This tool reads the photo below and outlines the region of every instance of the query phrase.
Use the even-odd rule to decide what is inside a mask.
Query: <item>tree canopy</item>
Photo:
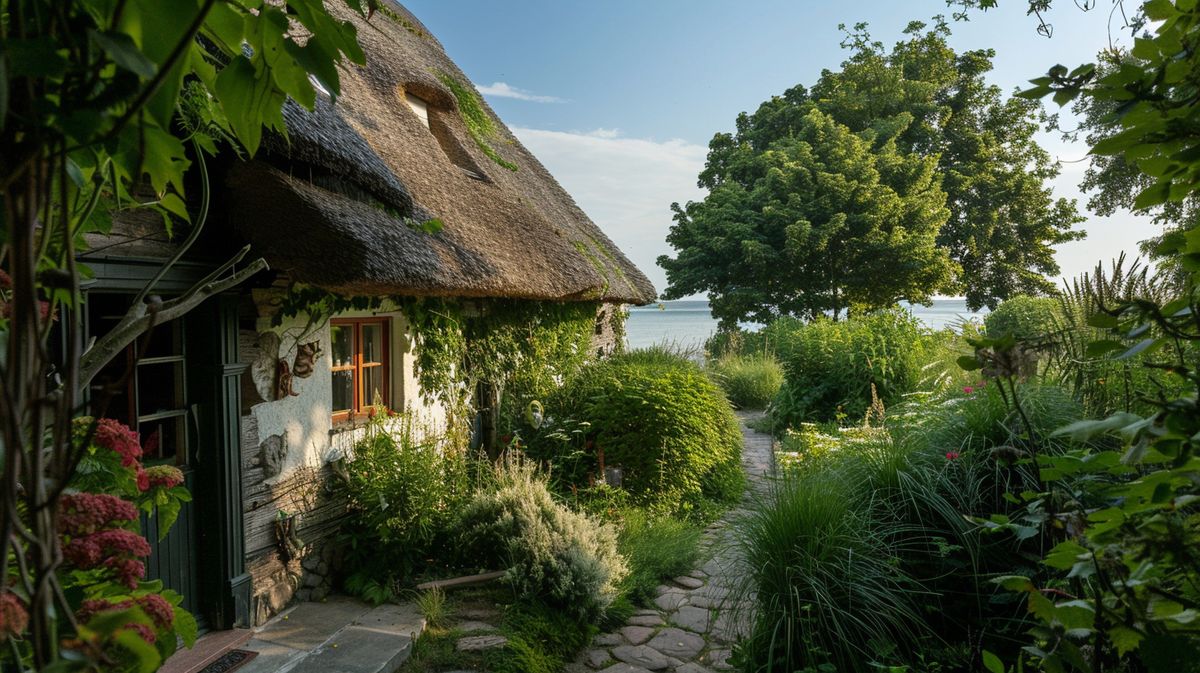
[[[705,201],[674,207],[676,221],[668,238],[679,254],[658,260],[668,273],[668,299],[708,291],[718,318],[763,320],[778,315],[806,315],[852,307],[869,308],[898,300],[925,301],[935,292],[966,294],[969,307],[994,306],[1007,296],[1053,292],[1054,246],[1084,236],[1071,228],[1082,220],[1073,201],[1054,198],[1047,182],[1059,173],[1055,161],[1036,143],[1039,103],[1007,96],[985,80],[994,54],[989,49],[957,53],[946,43],[950,28],[939,18],[932,28],[915,21],[890,51],[871,39],[862,23],[847,31],[844,45],[853,52],[838,71],[825,71],[811,90],[799,85],[763,103],[753,114],[739,115],[735,134],[717,133],[698,183],[711,191]],[[792,195],[778,189],[772,200],[762,199],[768,153],[813,134],[814,110],[829,122],[823,138],[854,136],[862,164],[872,164],[900,200],[917,198],[925,209],[918,223],[905,220],[916,214],[881,201],[822,192],[829,185],[856,181],[862,169],[846,158],[841,165],[807,163],[807,154],[775,169],[822,174],[823,183],[812,179]],[[844,228],[788,239],[791,250],[778,247],[769,255],[762,247],[783,244],[776,219],[799,213],[818,227],[855,216],[875,222],[870,229]],[[899,165],[929,167],[928,181],[896,181],[889,167]],[[875,229],[889,234],[883,239],[852,243],[848,239]],[[839,270],[822,274],[810,270],[817,263]],[[825,174],[846,170],[839,181]],[[870,254],[852,254],[864,244]],[[889,273],[881,274],[878,264],[885,261]],[[782,213],[777,203],[790,204]]]
[[[677,259],[659,259],[671,277],[673,291],[680,294],[713,290],[712,313],[727,325],[746,318],[765,322],[782,315],[814,317],[829,309],[837,315],[850,308],[877,308],[892,305],[899,299],[928,300],[931,290],[948,281],[954,265],[935,244],[936,233],[948,215],[935,173],[934,159],[898,153],[894,136],[882,139],[877,133],[855,134],[818,109],[811,109],[793,125],[793,133],[773,139],[760,150],[719,135],[713,142],[713,154],[722,157],[721,171],[707,170],[701,181],[711,192],[705,201],[673,206],[676,222],[667,240],[681,252]]]

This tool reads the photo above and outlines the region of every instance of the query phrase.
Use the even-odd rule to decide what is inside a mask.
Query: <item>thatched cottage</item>
[[[330,497],[327,464],[340,456],[371,404],[413,409],[435,422],[445,411],[418,387],[413,364],[418,344],[396,302],[397,297],[498,298],[555,302],[596,302],[596,352],[612,348],[609,314],[623,304],[644,304],[655,298],[654,288],[499,120],[422,24],[401,6],[388,4],[368,22],[335,2],[330,9],[356,25],[368,63],[341,70],[342,94],[335,102],[321,94],[314,113],[289,103],[285,111],[289,136],[268,138],[256,159],[209,166],[216,185],[211,219],[203,244],[158,287],[160,293],[181,292],[231,251],[247,243],[271,268],[235,292],[213,298],[184,319],[160,326],[123,394],[109,412],[133,425],[146,441],[149,461],[171,462],[184,469],[196,499],[151,559],[150,572],[188,597],[187,606],[212,629],[259,624],[295,598],[318,598],[329,590],[331,554],[323,543],[336,530],[343,508]],[[88,322],[99,333],[170,251],[170,243],[148,240],[130,219],[85,257],[97,276],[87,292]],[[302,313],[278,323],[279,306],[294,283],[348,297],[385,297],[389,300],[315,322]]]

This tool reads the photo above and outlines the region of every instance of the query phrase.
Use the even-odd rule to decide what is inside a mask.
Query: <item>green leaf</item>
[[[235,135],[251,156],[255,154],[261,141],[262,129],[261,106],[269,97],[269,84],[266,77],[261,77],[250,60],[243,55],[237,55],[218,75],[215,88],[217,96]]]
[[[982,365],[976,357],[972,356],[960,356],[956,361],[959,367],[967,371],[972,371],[980,369]]]
[[[1123,349],[1125,345],[1119,341],[1113,340],[1097,340],[1089,343],[1085,351],[1085,356],[1089,358],[1099,358],[1104,356],[1111,352]]]
[[[146,79],[153,77],[157,69],[154,63],[149,60],[137,47],[130,36],[122,32],[88,30],[89,37],[120,67],[130,71]]]
[[[1147,18],[1153,21],[1163,21],[1177,14],[1177,10],[1170,0],[1149,0],[1143,4],[1142,8]]]
[[[990,673],[1006,673],[1004,665],[998,656],[987,650],[982,651],[982,662],[986,670]]]
[[[1048,552],[1042,562],[1047,566],[1061,570],[1068,570],[1074,566],[1080,556],[1089,554],[1088,550],[1073,540],[1067,540],[1060,543]]]
[[[186,221],[190,221],[190,215],[183,200],[176,193],[166,193],[158,202],[164,209]]]
[[[135,661],[134,670],[140,673],[153,673],[158,670],[163,659],[155,646],[145,641],[138,632],[131,629],[121,629],[112,636],[112,640],[130,653]]]
[[[194,645],[198,632],[198,625],[193,615],[185,609],[175,606],[174,609],[174,629],[176,633],[182,640],[185,647],[190,648]]]
[[[1110,640],[1117,649],[1119,656],[1123,657],[1137,648],[1143,637],[1140,633],[1133,629],[1123,626],[1117,626],[1108,630],[1107,634]]]

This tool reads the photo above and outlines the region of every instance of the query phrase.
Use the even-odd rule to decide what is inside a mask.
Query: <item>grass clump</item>
[[[522,598],[529,601],[542,601],[579,619],[594,619],[602,615],[617,594],[617,587],[628,570],[618,552],[616,533],[612,527],[555,501],[544,479],[537,474],[533,465],[510,455],[494,470],[494,484],[481,489],[463,506],[457,526],[461,549],[473,559],[507,569],[504,580]]]
[[[783,368],[773,355],[765,353],[755,354],[727,354],[710,363],[709,367],[714,377],[734,405],[743,409],[764,409],[775,398],[783,384],[784,378]]]
[[[460,113],[472,138],[489,159],[502,167],[512,171],[519,170],[516,165],[502,158],[490,144],[489,140],[498,134],[495,123],[485,110],[481,101],[474,89],[448,74],[443,73],[438,77],[450,90],[457,100]]]
[[[435,586],[434,588],[418,593],[415,600],[418,609],[428,625],[435,627],[443,625],[448,617],[447,596],[441,588]]]
[[[632,510],[626,513],[618,544],[620,552],[627,560],[630,571],[622,584],[622,593],[632,604],[644,604],[654,598],[656,588],[663,580],[683,575],[695,568],[700,556],[699,544],[702,532],[695,524],[666,516],[652,514],[643,510]]]

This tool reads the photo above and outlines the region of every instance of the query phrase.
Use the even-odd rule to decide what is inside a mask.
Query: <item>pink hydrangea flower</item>
[[[0,591],[0,641],[13,637],[20,636],[27,629],[29,616],[23,601],[13,593],[5,591]]]
[[[140,637],[149,644],[154,644],[157,640],[157,636],[152,628],[145,624],[131,623],[125,625],[123,628],[137,632]]]
[[[73,538],[88,535],[107,528],[120,527],[139,518],[135,505],[115,496],[104,494],[78,493],[63,495],[60,501],[59,526],[62,533]]]
[[[172,488],[178,486],[184,482],[184,474],[176,467],[168,465],[157,465],[147,468],[144,472],[147,476],[149,487],[157,487]]]
[[[174,609],[168,601],[158,594],[149,594],[136,599],[138,605],[151,619],[159,630],[165,630],[172,627],[174,618]]]

